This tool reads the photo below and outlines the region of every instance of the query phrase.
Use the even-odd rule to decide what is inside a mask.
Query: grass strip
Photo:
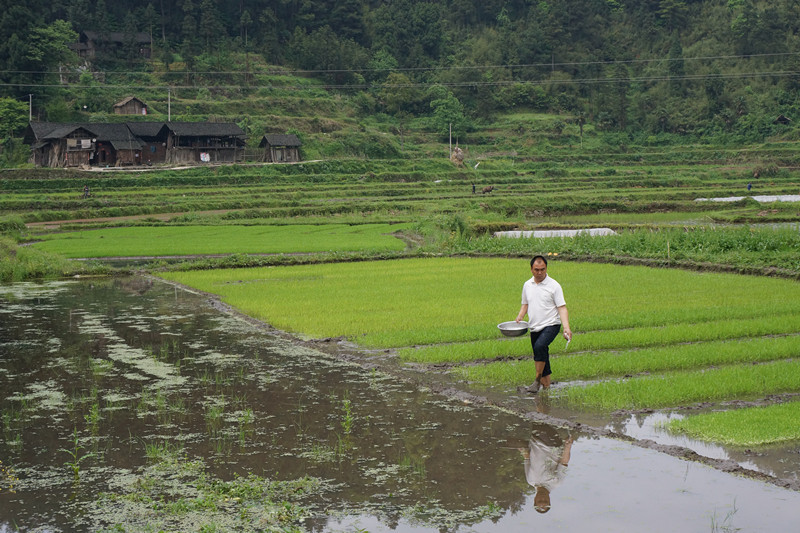
[[[701,372],[675,372],[657,376],[637,377],[620,381],[609,381],[583,386],[572,386],[556,394],[566,397],[567,403],[575,407],[600,409],[605,410],[672,407],[710,401],[751,398],[772,394],[800,392],[800,360],[789,360],[756,365],[748,364],[708,370]]]
[[[800,425],[796,424],[800,417],[800,402],[789,402],[791,403],[741,409],[730,411],[705,413],[671,421],[666,426],[669,431],[683,433],[700,440],[736,446],[760,446],[777,444],[800,440]]]
[[[376,224],[352,226],[337,224],[314,226],[193,226],[121,227],[44,235],[41,241],[32,245],[38,249],[72,258],[84,257],[155,256],[214,254],[257,253],[290,253],[363,250],[386,251],[402,250],[405,246],[404,242],[388,234],[408,228],[407,224]]]
[[[629,350],[621,352],[592,352],[559,357],[553,360],[554,371],[560,381],[598,379],[654,372],[701,369],[714,365],[726,365],[750,362],[765,362],[800,357],[800,335],[776,338],[770,337],[752,339],[676,345],[658,348]],[[486,384],[511,386],[530,382],[535,376],[534,360],[498,362],[485,365],[457,368],[452,372],[472,382]]]
[[[640,347],[671,345],[692,342],[704,342],[792,333],[796,332],[800,317],[794,313],[755,320],[743,319],[713,321],[697,324],[673,324],[668,326],[591,332],[576,332],[570,345],[570,352],[604,350],[619,350]],[[497,338],[498,332],[492,331],[493,340],[481,340],[475,342],[405,348],[398,350],[399,357],[406,361],[424,363],[455,363],[509,357],[523,357],[532,355],[529,337],[525,336],[511,340]],[[551,347],[551,353],[557,355],[563,352],[564,341],[558,338]]]

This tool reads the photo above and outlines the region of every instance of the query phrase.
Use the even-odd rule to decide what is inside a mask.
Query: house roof
[[[93,133],[94,133],[98,141],[126,141],[136,137],[136,136],[125,123],[89,123],[82,126]]]
[[[163,129],[167,127],[164,122],[146,122],[144,121],[140,122],[128,122],[127,124],[129,128],[135,135],[143,137],[158,137]]]
[[[243,139],[245,135],[244,131],[234,123],[166,122],[135,122],[120,123],[70,123],[30,122],[24,137],[24,142],[31,145],[66,137],[78,129],[83,129],[87,133],[101,142],[110,142],[116,149],[133,149],[126,147],[136,145],[137,150],[143,145],[141,137],[158,137],[166,127],[178,136],[215,137],[234,137]]]
[[[265,134],[259,146],[263,147],[267,145],[274,146],[285,146],[292,147],[301,146],[301,142],[297,136],[293,134]]]
[[[144,143],[139,139],[135,137],[130,138],[132,139],[124,140],[116,139],[109,141],[113,148],[117,150],[140,150],[144,147]]]
[[[239,126],[234,123],[195,122],[194,122],[166,122],[168,127],[176,136],[225,136],[244,137],[245,133]]]
[[[125,105],[134,100],[140,103],[146,108],[146,104],[141,100],[133,96],[130,96],[126,98],[115,104],[114,105],[113,107],[121,107]]]

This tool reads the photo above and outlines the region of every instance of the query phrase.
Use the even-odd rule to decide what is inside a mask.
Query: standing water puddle
[[[314,514],[300,525],[310,531],[529,531],[537,527],[566,531],[707,531],[711,530],[784,531],[796,525],[800,494],[624,443],[533,423],[511,413],[449,399],[278,338],[253,325],[215,310],[203,297],[157,281],[135,278],[0,285],[0,406],[3,415],[0,460],[0,531],[94,531],[121,523],[133,531],[146,530],[102,493],[118,494],[141,481],[154,455],[175,449],[188,460],[200,458],[207,475],[226,481],[254,474],[279,481],[310,477],[326,480],[326,491],[304,503]],[[556,449],[573,439],[569,464],[551,488],[549,512],[534,509],[535,488],[527,482],[522,450],[532,435]]]

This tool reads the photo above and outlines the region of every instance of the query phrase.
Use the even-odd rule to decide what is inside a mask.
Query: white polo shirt
[[[548,276],[538,285],[532,276],[523,286],[521,304],[529,306],[527,312],[529,319],[528,324],[531,331],[539,331],[548,326],[561,324],[557,308],[566,305],[562,288],[559,283]]]

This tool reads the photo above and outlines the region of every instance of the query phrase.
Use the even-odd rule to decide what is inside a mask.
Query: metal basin
[[[497,328],[498,327],[503,335],[510,337],[515,337],[525,335],[528,331],[528,326],[527,322],[508,321],[498,324]]]

